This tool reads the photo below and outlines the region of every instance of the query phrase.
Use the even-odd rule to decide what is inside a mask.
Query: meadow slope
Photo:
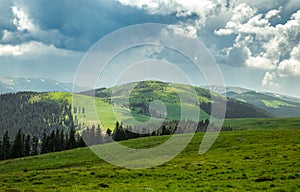
[[[276,121],[285,123],[284,128],[270,129],[264,124],[253,125],[254,121],[244,119],[244,125],[248,124],[247,130],[240,130],[228,132],[221,132],[217,140],[211,149],[203,155],[198,155],[199,145],[204,133],[197,133],[190,144],[174,159],[160,166],[148,169],[138,169],[134,170],[117,167],[101,160],[87,148],[78,149],[19,159],[0,161],[0,191],[7,191],[297,191],[300,187],[300,163],[299,159],[300,149],[300,138],[299,119],[284,121]],[[148,148],[162,143],[167,140],[167,136],[134,139],[120,142],[124,145],[135,148]],[[235,126],[242,122],[235,122]]]

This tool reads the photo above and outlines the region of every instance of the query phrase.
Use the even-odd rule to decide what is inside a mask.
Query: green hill
[[[289,100],[284,100],[277,97],[272,96],[257,92],[252,91],[250,92],[246,92],[239,94],[231,95],[231,98],[233,98],[244,102],[255,106],[265,110],[273,114],[277,117],[299,117],[300,115],[300,103],[288,101]]]
[[[66,130],[67,126],[65,123],[68,114],[72,113],[75,124],[79,125],[76,130],[80,131],[84,127],[101,124],[103,129],[113,129],[117,120],[126,125],[134,124],[135,120],[142,122],[149,120],[150,116],[149,107],[153,101],[158,100],[164,103],[166,110],[157,108],[153,111],[154,118],[161,118],[165,115],[168,120],[178,120],[181,116],[181,105],[188,111],[200,107],[201,108],[199,116],[200,120],[209,118],[211,105],[212,102],[225,101],[227,102],[226,118],[267,117],[272,117],[272,115],[262,109],[235,99],[229,99],[205,89],[197,87],[192,87],[188,85],[173,84],[156,81],[146,81],[135,84],[128,84],[106,89],[98,89],[95,91],[97,98],[88,96],[89,92],[82,94],[74,94],[62,92],[50,92],[46,93],[25,92],[6,94],[0,95],[1,112],[0,119],[0,135],[3,135],[4,131],[8,129],[12,136],[20,129],[23,129],[26,134],[37,135],[41,136],[46,131],[50,131],[57,128]],[[177,92],[188,98],[192,96],[192,90],[195,90],[200,103],[181,102]],[[126,95],[129,97],[129,103],[123,102]],[[115,90],[111,101],[112,90]],[[134,90],[128,95],[131,89]],[[199,120],[198,118],[193,120]]]
[[[111,100],[114,102],[113,105],[117,104],[118,107],[125,108],[129,108],[133,111],[132,113],[137,119],[139,115],[149,116],[148,108],[152,101],[159,100],[165,104],[167,111],[167,119],[179,119],[181,114],[181,104],[180,99],[177,93],[187,96],[192,96],[192,90],[195,90],[200,104],[201,110],[200,118],[204,119],[209,117],[212,102],[216,103],[224,101],[227,102],[226,118],[268,117],[273,117],[273,114],[252,105],[233,99],[229,99],[223,96],[203,88],[180,84],[172,83],[168,83],[157,81],[143,81],[136,83],[131,83],[110,88],[105,89],[105,88],[98,89],[81,93],[87,95],[94,95],[110,104]],[[129,104],[124,101],[124,99],[129,97]]]
[[[87,148],[83,148],[12,160],[0,161],[0,191],[7,191],[131,191],[297,191],[300,186],[300,167],[299,158],[300,140],[299,119],[291,119],[284,121],[280,119],[269,119],[269,123],[275,120],[280,128],[269,129],[267,124],[256,124],[258,119],[227,120],[230,125],[239,126],[246,126],[247,130],[227,132],[222,132],[215,143],[209,151],[203,155],[199,155],[199,146],[203,133],[197,133],[191,142],[182,153],[172,160],[160,166],[148,169],[134,170],[117,167],[101,160]],[[134,148],[148,148],[165,142],[169,136],[160,136],[135,139],[121,142],[123,145]],[[108,150],[112,144],[105,144]],[[177,135],[178,139],[185,135]]]

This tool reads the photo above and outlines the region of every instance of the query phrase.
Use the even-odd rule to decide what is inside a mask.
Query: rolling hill
[[[290,96],[280,94],[268,92],[263,92],[263,94],[271,96],[285,101],[296,103],[300,103],[300,98],[298,98]]]
[[[113,129],[117,120],[126,125],[134,124],[136,120],[142,123],[150,119],[150,112],[154,118],[161,119],[166,115],[166,119],[171,120],[176,120],[180,119],[181,113],[181,104],[188,110],[192,110],[195,107],[200,107],[200,119],[206,119],[210,117],[211,104],[213,102],[218,105],[218,102],[223,101],[227,103],[226,113],[225,118],[265,118],[277,116],[278,117],[297,117],[300,113],[300,104],[276,98],[262,93],[254,92],[244,92],[246,89],[234,89],[242,91],[239,93],[231,91],[231,97],[226,97],[203,88],[186,85],[169,83],[157,81],[143,81],[143,82],[124,84],[111,88],[103,88],[75,94],[64,92],[47,92],[43,93],[27,92],[13,94],[16,100],[21,100],[9,111],[21,111],[17,107],[28,106],[39,106],[56,104],[59,106],[65,103],[64,105],[72,105],[72,109],[70,109],[76,124],[80,124],[79,130],[84,127],[101,124],[104,129],[108,128]],[[45,120],[41,118],[24,119],[21,112],[8,116],[3,114],[1,129],[5,130],[11,122],[16,118],[19,126],[13,126],[19,128],[23,125],[28,125],[33,122],[44,122]],[[191,90],[195,90],[200,103],[181,102],[177,92],[188,97],[192,95]],[[3,113],[11,107],[4,98],[8,96],[4,93],[0,98],[7,105],[2,105]],[[166,108],[153,108],[152,103],[157,100],[162,101]],[[129,103],[124,99],[129,96]],[[58,116],[59,120],[63,118]],[[200,120],[197,118],[192,120]],[[95,95],[96,97],[88,96]],[[132,91],[129,95],[130,89]],[[62,112],[57,114],[64,114]]]
[[[143,81],[136,83],[131,83],[107,89],[103,88],[81,93],[87,95],[95,95],[96,97],[101,98],[109,103],[114,100],[120,107],[129,107],[133,112],[133,114],[140,114],[149,116],[148,108],[152,101],[159,100],[165,104],[168,112],[167,119],[176,119],[180,118],[180,99],[177,93],[188,96],[192,96],[192,90],[195,90],[200,104],[201,112],[201,118],[207,118],[210,114],[211,106],[212,102],[221,107],[224,107],[219,103],[227,102],[225,118],[235,118],[258,117],[273,117],[273,114],[258,107],[240,101],[235,99],[230,99],[218,94],[203,88],[180,84],[155,81]],[[125,97],[129,98],[129,106],[122,106],[122,103]],[[133,91],[129,94],[130,89]]]
[[[55,113],[47,114],[53,116],[54,119],[64,119],[61,115],[65,113],[61,106],[67,106],[72,105],[71,112],[75,122],[83,127],[100,124],[105,129],[109,128],[113,129],[117,120],[115,116],[117,116],[119,121],[126,125],[130,125],[135,120],[142,122],[149,120],[150,116],[149,105],[151,109],[156,109],[152,113],[153,117],[158,119],[163,118],[165,114],[167,120],[179,120],[181,115],[181,104],[188,110],[190,110],[201,107],[199,117],[191,120],[208,119],[210,115],[210,108],[212,101],[216,102],[221,101],[226,101],[227,105],[226,118],[268,117],[272,117],[272,114],[252,105],[234,99],[230,99],[202,88],[178,84],[173,84],[156,81],[146,81],[135,84],[127,84],[112,88],[103,88],[88,92],[84,92],[80,94],[75,94],[64,92],[46,92],[42,93],[30,92],[24,92],[0,95],[0,101],[3,102],[2,109],[1,122],[2,130],[11,129],[11,126],[16,128],[11,132],[15,132],[23,126],[33,129],[43,129],[49,126],[53,126],[49,122],[47,126],[30,126],[31,123],[35,124],[38,122],[46,122],[45,118],[38,115],[34,118],[27,118],[22,117],[24,114],[32,116],[33,110],[37,111],[41,110],[44,111],[47,106],[57,105],[60,110]],[[181,102],[176,92],[180,92],[183,95],[187,96],[191,95],[191,89],[195,90],[200,104],[185,102]],[[166,109],[151,107],[151,103],[156,100],[159,100],[165,104]],[[129,97],[129,103],[124,103],[124,98],[132,88],[134,88]],[[87,96],[92,93],[96,93],[96,98]],[[115,89],[112,101],[110,96],[113,89]],[[12,96],[17,103],[8,101]],[[18,126],[13,126],[15,124]]]
[[[179,191],[296,191],[300,188],[299,139],[299,127],[295,127],[293,122],[287,121],[281,122],[279,118],[272,129],[265,129],[266,124],[256,124],[257,119],[240,121],[236,119],[229,122],[237,126],[246,126],[249,130],[226,132],[222,132],[210,150],[203,155],[199,155],[199,145],[204,133],[197,133],[189,144],[177,157],[162,165],[148,169],[127,169],[110,164],[99,158],[88,148],[82,148],[11,160],[0,161],[0,191],[7,191]],[[161,136],[157,137],[148,137],[123,141],[119,144],[132,148],[150,148],[165,142],[170,136]],[[113,143],[104,145],[94,146],[94,148],[113,150]],[[278,124],[283,127],[276,129]],[[179,138],[185,135],[175,135]]]
[[[9,160],[0,161],[0,191],[123,191],[178,191],[217,191],[240,191],[244,190],[253,191],[295,191],[300,187],[299,182],[300,177],[299,172],[299,118],[246,118],[225,119],[224,125],[233,127],[235,131],[221,132],[211,149],[203,155],[199,155],[199,146],[204,133],[196,133],[188,146],[175,158],[159,166],[148,169],[134,170],[122,168],[108,163],[98,157],[88,148],[83,148]],[[37,134],[55,128],[68,129],[70,118],[74,119],[75,124],[81,124],[77,131],[84,127],[99,123],[99,118],[103,128],[113,128],[116,120],[115,115],[121,117],[125,123],[131,123],[127,113],[132,114],[135,119],[143,122],[149,119],[148,107],[152,101],[159,100],[165,103],[167,111],[167,118],[171,120],[178,118],[180,107],[180,99],[170,84],[156,81],[148,81],[135,84],[128,84],[113,88],[94,90],[80,94],[73,94],[65,92],[47,92],[43,93],[29,92],[12,93],[0,95],[1,112],[0,117],[1,131],[27,127],[26,131],[41,131]],[[225,97],[201,88],[177,84],[178,91],[185,95],[189,95],[192,88],[196,90],[201,109],[201,117],[209,117],[209,109],[212,101],[226,100],[227,104],[227,116],[246,117],[271,117],[270,113],[243,101]],[[152,136],[124,141],[119,144],[132,148],[152,148],[166,142],[171,136]],[[111,154],[115,153],[114,143],[91,146],[93,150],[105,150]],[[179,139],[189,136],[188,134],[180,134],[173,136]],[[127,93],[130,103],[123,102]],[[144,163],[144,157],[135,161]],[[177,145],[173,145],[169,150],[175,149]],[[133,86],[136,88],[128,95]],[[87,96],[96,93],[96,97]],[[188,102],[182,104],[191,107]],[[160,159],[149,159],[154,162]],[[110,94],[114,92],[112,101]]]
[[[296,102],[294,102],[298,100],[295,98],[290,97],[290,100],[288,100],[288,97],[278,96],[276,98],[275,94],[269,94],[251,91],[249,92],[244,92],[239,94],[237,93],[233,94],[231,91],[228,95],[228,97],[250,104],[265,110],[273,114],[277,117],[299,117],[300,115],[300,103]]]
[[[295,97],[275,93],[267,92],[261,92],[243,88],[239,87],[226,87],[225,89],[219,86],[210,86],[212,87],[205,86],[204,88],[208,89],[221,95],[225,96],[229,98],[238,100],[245,103],[250,104],[262,109],[271,113],[277,117],[300,117],[300,99]]]

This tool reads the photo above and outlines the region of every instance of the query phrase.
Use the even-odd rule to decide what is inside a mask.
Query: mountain
[[[167,112],[167,119],[179,119],[181,114],[181,104],[177,92],[187,96],[191,95],[192,88],[196,91],[200,105],[202,118],[206,118],[210,116],[211,105],[214,101],[218,106],[222,102],[227,102],[226,114],[225,118],[235,118],[258,117],[273,117],[273,114],[260,108],[236,99],[227,98],[221,95],[203,88],[187,85],[173,83],[169,83],[157,81],[141,81],[143,82],[131,83],[106,89],[104,88],[98,89],[87,92],[82,92],[82,94],[89,95],[94,95],[108,102],[117,102],[112,105],[116,104],[120,107],[128,107],[134,112],[131,114],[141,114],[149,117],[148,109],[152,101],[158,100],[161,101],[165,104]],[[122,104],[125,97],[129,97],[129,104],[127,103]],[[129,90],[133,90],[132,91],[129,96]],[[113,95],[111,98],[112,92],[114,91]]]
[[[300,104],[299,99],[272,93],[266,93],[251,91],[247,92],[241,93],[240,94],[236,93],[234,95],[231,91],[226,93],[227,97],[241,101],[255,106],[265,110],[273,114],[277,117],[299,117],[300,115]]]
[[[291,112],[299,116],[299,104],[280,100],[275,101],[273,97],[258,93],[252,92],[247,92],[240,94],[232,92],[232,98],[226,97],[203,88],[180,84],[155,81],[141,81],[143,82],[131,83],[110,88],[103,88],[74,94],[66,92],[45,92],[41,93],[31,92],[20,92],[0,95],[1,112],[0,117],[0,127],[2,131],[8,129],[15,133],[20,128],[26,129],[30,132],[36,132],[40,135],[46,130],[59,126],[62,129],[67,127],[66,123],[71,113],[78,131],[86,127],[101,125],[105,129],[109,128],[114,129],[117,120],[121,122],[125,125],[132,125],[134,120],[142,122],[148,121],[151,113],[153,118],[172,120],[180,120],[182,105],[188,111],[200,107],[200,119],[206,119],[210,117],[211,113],[211,106],[213,101],[217,106],[225,107],[219,104],[226,101],[227,105],[225,118],[256,118],[280,116],[292,116]],[[190,101],[182,102],[177,94],[178,92],[186,98],[190,98],[192,89],[196,91],[198,102],[191,103]],[[152,101],[160,101],[165,104],[165,109],[159,105],[159,102]],[[187,115],[184,119],[195,120],[199,120],[199,118],[194,119]],[[213,114],[213,117],[220,117],[219,114]],[[129,103],[124,99],[129,96]],[[220,107],[220,111],[224,109]],[[96,97],[90,97],[95,95]]]
[[[290,96],[280,94],[268,92],[263,92],[263,94],[271,96],[285,101],[297,103],[300,103],[300,98],[298,98]]]
[[[202,86],[202,88],[204,88],[216,93],[220,94],[225,95],[225,93],[235,93],[240,94],[242,93],[251,91],[250,89],[246,89],[246,88],[230,86],[229,87],[225,87],[213,85],[211,86]]]
[[[58,92],[72,92],[74,84],[70,83],[63,83],[56,81],[48,79],[42,78],[11,78],[13,77],[6,78],[0,77],[0,94],[7,93],[13,93],[23,91],[45,92],[57,91]],[[76,90],[83,90],[85,89],[77,86],[76,85]]]
[[[254,91],[252,90],[239,87],[231,87],[211,86],[205,86],[203,87],[212,91],[227,97],[231,99],[235,99],[240,101],[257,107],[275,115],[277,117],[300,117],[300,98],[293,97],[285,95],[275,93]]]

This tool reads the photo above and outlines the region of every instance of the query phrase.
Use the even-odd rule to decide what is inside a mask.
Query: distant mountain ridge
[[[41,131],[37,134],[42,134],[44,128],[51,127],[62,124],[61,120],[66,121],[65,116],[65,108],[73,115],[74,121],[82,126],[98,125],[100,117],[102,127],[109,128],[114,127],[116,121],[115,114],[121,118],[117,119],[125,125],[131,125],[133,118],[141,122],[147,121],[150,117],[150,113],[155,118],[162,118],[168,120],[177,120],[181,118],[181,106],[184,106],[187,111],[192,110],[199,106],[200,110],[199,117],[190,120],[208,119],[211,115],[217,119],[220,117],[210,113],[212,102],[217,104],[221,101],[227,101],[225,118],[256,118],[279,117],[300,117],[300,104],[295,102],[290,102],[278,99],[274,97],[252,91],[239,94],[231,91],[232,96],[223,96],[205,89],[188,85],[168,83],[157,81],[143,81],[136,84],[130,84],[120,85],[113,88],[103,88],[74,94],[67,92],[45,92],[41,93],[29,92],[21,92],[17,93],[0,95],[0,99],[2,110],[0,129],[3,130],[14,127],[14,133],[24,125],[26,129],[31,127],[30,131]],[[192,103],[186,102],[182,102],[178,96],[177,91],[187,96],[191,94],[192,88],[196,91],[199,102]],[[166,111],[162,108],[151,108],[152,102],[158,100],[164,103]],[[129,98],[129,103],[123,102],[127,95]],[[97,114],[95,114],[95,107],[96,105]],[[112,106],[117,110],[112,111]],[[89,96],[97,96],[95,98]]]
[[[204,88],[214,92],[231,98],[234,96],[242,94],[248,92],[253,92],[266,95],[273,97],[277,99],[280,99],[285,101],[292,102],[300,103],[300,98],[295,97],[277,93],[267,92],[261,91],[257,91],[245,88],[232,86],[224,87],[218,86],[212,85],[214,86],[202,86],[202,88]]]
[[[271,117],[272,115],[276,117],[300,117],[300,99],[280,94],[267,92],[260,92],[238,87],[228,87],[224,88],[219,86],[211,86],[199,87],[177,84],[181,88],[183,93],[188,94],[191,87],[195,89],[198,94],[201,103],[202,115],[207,117],[210,113],[209,111],[211,99],[210,97],[215,95],[219,98],[227,98],[227,109],[226,118],[257,117]],[[151,99],[161,100],[167,103],[171,112],[171,116],[174,118],[180,115],[177,111],[179,110],[177,94],[168,88],[171,84],[176,84],[157,81],[146,81],[138,83],[139,85],[132,96],[131,101],[132,103],[130,107],[135,110],[135,113],[140,113],[144,115],[148,115],[148,109]],[[9,93],[13,93],[25,91],[40,92],[73,92],[73,83],[63,83],[53,80],[41,78],[0,78],[0,94]],[[74,90],[78,91],[82,90],[81,92],[86,95],[95,95],[92,93],[96,93],[96,96],[103,99],[108,100],[111,93],[112,88],[102,88],[94,90],[86,91],[87,89],[76,86]],[[130,87],[130,83],[123,85],[119,85],[120,90],[122,95],[122,90],[126,90]],[[148,92],[153,90],[153,93]],[[161,92],[162,88],[164,92]]]
[[[212,102],[220,102],[224,101],[227,102],[225,118],[240,118],[271,117],[275,116],[270,112],[253,105],[231,98],[227,98],[222,95],[216,93],[204,88],[174,83],[170,83],[158,81],[142,81],[140,82],[130,83],[122,85],[117,86],[112,88],[102,88],[94,90],[83,92],[81,94],[98,97],[110,102],[112,97],[114,101],[120,101],[117,103],[122,103],[122,99],[129,95],[129,90],[133,89],[129,96],[129,102],[130,100],[129,108],[136,113],[146,115],[148,116],[149,114],[148,108],[152,101],[159,100],[165,104],[168,111],[169,112],[167,118],[172,119],[176,119],[180,118],[181,113],[180,112],[180,100],[177,94],[176,90],[174,90],[173,85],[182,94],[187,95],[191,94],[191,89],[194,89],[198,95],[198,99],[200,103],[201,113],[202,117],[209,117],[211,113],[211,106]],[[115,92],[112,94],[112,90]]]
[[[230,92],[234,92],[238,94],[240,94],[246,92],[252,91],[252,90],[240,87],[228,86],[230,87],[225,87],[213,85],[211,86],[202,86],[202,88],[204,88],[216,93],[220,94],[225,95],[225,93]]]
[[[73,88],[73,83],[64,83],[44,78],[26,78],[0,77],[0,94],[7,93],[14,93],[23,91],[44,92],[50,92],[54,91],[61,92],[72,92]],[[78,86],[74,87],[77,88],[74,90],[79,90],[83,91],[85,89],[83,88]]]
[[[254,91],[252,90],[239,87],[228,87],[212,86],[197,87],[186,85],[180,85],[184,93],[190,87],[194,87],[199,96],[199,101],[202,102],[201,108],[205,113],[209,115],[211,96],[223,97],[227,98],[227,107],[226,118],[256,117],[272,117],[270,116],[279,117],[300,117],[300,99],[280,94],[274,93]],[[147,109],[147,104],[149,104],[148,100],[141,101],[138,97],[151,98],[164,99],[160,94],[157,94],[157,88],[162,88],[172,84],[173,83],[168,83],[156,81],[145,81],[139,83],[138,89],[134,93],[131,101],[135,102],[138,101],[139,109]],[[93,95],[93,92],[98,97],[110,100],[108,97],[111,93],[112,88],[103,88],[94,90],[90,92],[85,92],[86,95]],[[119,86],[116,86],[120,88],[119,95],[114,95],[118,97],[122,95],[122,88],[125,92],[131,85],[131,83]],[[175,94],[169,91],[171,94],[165,96],[165,102],[170,102]],[[155,95],[147,93],[147,89],[154,91]]]
[[[274,94],[251,91],[248,91],[250,92],[245,92],[240,94],[236,93],[234,95],[231,91],[228,95],[228,93],[226,93],[227,97],[241,101],[255,106],[265,110],[273,114],[277,117],[299,117],[300,115],[300,103],[297,98],[282,96],[280,97],[277,93],[277,96]]]

